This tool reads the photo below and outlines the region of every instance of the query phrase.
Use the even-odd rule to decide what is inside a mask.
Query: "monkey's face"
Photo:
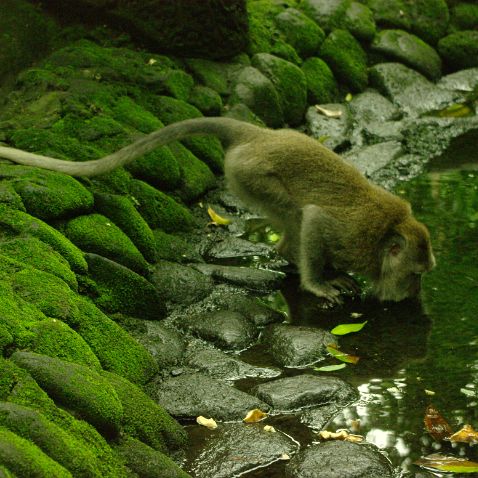
[[[414,219],[410,219],[396,227],[394,231],[384,242],[382,254],[381,274],[374,284],[374,294],[381,301],[398,301],[418,296],[421,290],[421,280],[423,274],[433,269],[436,264],[432,249],[428,231],[425,226]]]

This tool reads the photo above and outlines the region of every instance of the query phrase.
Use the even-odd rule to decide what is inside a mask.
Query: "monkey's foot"
[[[330,282],[325,282],[321,283],[308,283],[302,284],[302,289],[310,292],[318,297],[325,299],[329,304],[334,305],[339,305],[343,304],[343,300],[341,296],[341,291],[337,288]]]
[[[355,278],[347,274],[341,274],[327,282],[342,292],[352,294],[359,294],[361,290],[359,285]]]

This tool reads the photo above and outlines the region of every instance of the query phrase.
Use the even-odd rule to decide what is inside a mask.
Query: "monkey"
[[[436,267],[429,233],[425,225],[414,218],[410,204],[404,200],[369,181],[355,166],[307,135],[290,129],[275,130],[224,117],[203,117],[181,121],[164,127],[101,159],[79,162],[60,160],[7,147],[0,147],[0,156],[20,164],[48,169],[76,176],[94,176],[107,173],[132,161],[159,146],[194,135],[216,135],[225,149],[224,170],[227,184],[234,194],[248,206],[265,214],[272,225],[282,233],[278,246],[278,252],[298,267],[301,288],[323,299],[330,305],[342,304],[344,293],[359,293],[359,288],[354,278],[347,273],[356,273],[369,279],[372,284],[372,293],[380,301],[398,301],[419,296],[422,275]]]

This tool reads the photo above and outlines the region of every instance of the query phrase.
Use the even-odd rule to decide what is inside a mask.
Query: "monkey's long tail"
[[[20,164],[38,167],[77,176],[93,176],[103,174],[113,170],[130,162],[160,146],[176,140],[180,140],[192,135],[211,134],[217,136],[225,147],[237,141],[241,141],[245,135],[254,136],[256,131],[263,131],[263,129],[247,123],[228,118],[215,117],[205,118],[201,117],[174,123],[143,137],[131,144],[109,155],[99,159],[82,162],[67,161],[27,152],[13,148],[0,146],[0,157],[5,158]]]

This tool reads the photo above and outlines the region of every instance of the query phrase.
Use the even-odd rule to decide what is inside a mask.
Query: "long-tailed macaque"
[[[435,262],[427,228],[412,216],[411,207],[407,202],[371,183],[353,166],[312,138],[291,130],[272,130],[227,118],[197,118],[174,123],[150,134],[104,158],[83,162],[70,162],[38,155],[7,147],[0,147],[0,156],[22,164],[58,171],[77,176],[93,176],[105,173],[128,163],[159,146],[197,134],[210,134],[219,137],[225,149],[225,176],[232,191],[247,204],[262,211],[283,235],[278,247],[279,252],[299,268],[302,288],[332,303],[341,303],[340,292],[358,292],[357,282],[345,273],[354,272],[365,275],[372,281],[374,294],[381,300],[397,301],[419,295],[422,273],[432,270]]]

